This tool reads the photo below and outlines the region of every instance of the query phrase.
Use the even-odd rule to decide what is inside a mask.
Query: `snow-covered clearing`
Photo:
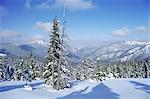
[[[17,81],[4,82],[0,82],[0,99],[150,99],[150,79],[111,79],[101,82],[94,82],[89,80],[83,81],[72,81],[73,87],[71,88],[66,89],[58,91],[53,91],[51,87],[49,86],[44,85],[42,81],[35,81],[31,83],[32,89],[33,90],[27,90],[24,87],[25,82],[21,81],[15,82]]]

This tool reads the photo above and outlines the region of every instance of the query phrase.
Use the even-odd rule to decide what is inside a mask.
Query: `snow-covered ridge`
[[[133,60],[133,59],[138,61],[148,58],[150,58],[150,41],[137,41],[133,40],[135,41],[127,41],[117,42],[107,45],[95,48],[84,48],[78,52],[81,56],[81,58],[83,54],[84,56],[84,58],[88,58],[96,60],[109,61],[126,61]]]
[[[85,47],[79,50],[76,49],[69,45],[67,45],[65,46],[66,50],[64,51],[68,52],[68,58],[75,62],[79,62],[86,58],[88,58],[96,60],[101,60],[109,61],[114,59],[120,61],[125,61],[131,59],[131,60],[136,59],[134,60],[139,60],[147,58],[150,58],[150,41],[133,41],[129,40],[127,41],[123,41],[112,43],[108,45],[92,47]],[[23,53],[24,56],[29,55],[30,51],[25,51],[27,50],[20,49],[20,45],[21,47],[22,43],[20,43],[4,42],[0,42],[0,45],[1,53],[8,53],[12,55],[19,55]],[[36,55],[35,56],[40,58],[41,59],[45,57],[47,50],[48,44],[46,43],[49,43],[44,41],[44,40],[38,39],[40,40],[34,40],[24,44],[29,45],[27,46],[32,47],[35,49],[32,49],[32,53]],[[9,53],[10,52],[12,53]]]
[[[132,41],[127,41],[129,40],[125,41],[125,44],[130,45],[143,45],[150,44],[150,40],[149,42],[139,41],[134,41],[136,40]]]
[[[42,40],[34,40],[28,43],[31,44],[37,44],[43,46],[47,46],[46,42]]]

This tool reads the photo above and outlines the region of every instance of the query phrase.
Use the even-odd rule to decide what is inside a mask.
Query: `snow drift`
[[[150,79],[111,79],[101,82],[96,82],[88,80],[82,81],[73,81],[71,82],[73,87],[71,88],[66,89],[58,91],[54,91],[49,85],[49,87],[44,85],[42,81],[35,81],[30,84],[32,88],[32,90],[28,90],[24,89],[24,86],[25,82],[21,81],[0,82],[0,99],[43,99],[150,99]]]

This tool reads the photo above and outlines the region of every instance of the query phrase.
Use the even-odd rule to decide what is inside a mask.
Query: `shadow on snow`
[[[25,84],[21,84],[19,85],[12,85],[0,87],[0,92],[3,92],[15,89],[22,88],[23,88]],[[29,85],[34,88],[33,89],[33,90],[37,89],[35,88],[34,87],[39,85],[43,83],[41,82],[37,82],[39,83],[34,83]]]
[[[93,90],[89,93],[85,94],[82,93],[84,92],[89,88],[87,87],[84,89],[80,91],[76,92],[74,92],[66,96],[57,98],[58,99],[119,99],[119,94],[117,94],[111,91],[112,90],[103,84],[99,84],[101,85],[97,85],[97,86],[91,89]]]
[[[138,89],[143,91],[149,94],[150,94],[150,85],[144,84],[139,82],[131,81],[130,82],[136,86],[135,89]]]

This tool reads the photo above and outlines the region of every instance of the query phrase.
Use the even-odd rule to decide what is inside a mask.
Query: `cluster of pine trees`
[[[150,76],[149,72],[150,73],[148,69],[149,69],[150,64],[148,60],[146,60],[139,62],[131,61],[125,62],[121,62],[107,63],[109,64],[105,63],[100,63],[95,61],[89,60],[91,59],[87,59],[82,62],[82,63],[77,66],[75,70],[76,70],[76,77],[74,77],[78,80],[83,80],[90,79],[100,81],[110,78],[148,78]]]
[[[24,58],[20,56],[20,58],[16,59],[11,58],[6,56],[4,57],[0,57],[0,80],[3,81],[10,80],[8,81],[13,80],[20,81],[18,80],[30,81],[35,80],[41,77],[40,74],[41,69],[39,68],[41,68],[39,64],[40,64],[31,53],[30,56],[28,58]]]

